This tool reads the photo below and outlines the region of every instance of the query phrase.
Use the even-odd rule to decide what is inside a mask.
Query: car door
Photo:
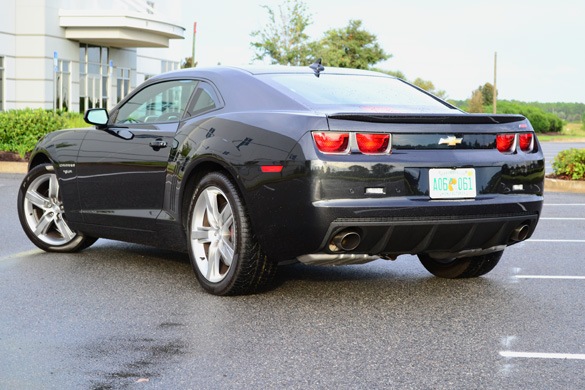
[[[149,84],[140,90],[113,112],[106,128],[89,131],[81,146],[77,163],[79,197],[83,218],[85,223],[132,229],[151,230],[162,208],[164,195],[166,171],[175,134],[190,98],[198,82],[194,80],[170,80]]]

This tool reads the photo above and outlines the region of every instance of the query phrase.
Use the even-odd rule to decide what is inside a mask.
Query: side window
[[[188,101],[199,82],[194,80],[173,80],[150,85],[137,93],[119,109],[115,122],[117,124],[144,123],[155,123],[179,121],[185,112]]]
[[[220,107],[219,100],[213,88],[209,84],[204,82],[200,82],[196,90],[187,110],[187,116],[191,117],[202,114]]]

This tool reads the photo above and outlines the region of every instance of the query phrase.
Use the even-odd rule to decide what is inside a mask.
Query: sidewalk
[[[4,161],[0,161],[0,173],[11,173],[26,174],[27,172],[28,164],[25,162],[16,162]]]
[[[562,192],[581,193],[585,193],[585,181],[571,181],[545,178],[545,191],[552,192]],[[14,162],[0,161],[0,173],[22,174],[26,174],[27,170],[27,162]]]

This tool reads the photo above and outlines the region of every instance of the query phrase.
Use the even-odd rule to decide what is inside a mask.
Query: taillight
[[[496,146],[498,150],[499,151],[503,153],[511,153],[514,151],[515,147],[516,134],[511,134],[507,133],[509,134],[498,134],[496,137]]]
[[[328,132],[313,132],[313,137],[318,148],[321,152],[326,153],[338,153],[343,154],[349,152],[349,133],[333,132],[326,131]]]
[[[366,154],[379,154],[387,152],[390,144],[390,134],[365,133],[356,133],[356,139],[360,152]]]
[[[525,153],[529,153],[533,151],[534,147],[535,137],[533,133],[506,133],[496,135],[496,146],[498,150],[502,153],[512,153],[516,152],[517,148]]]
[[[534,138],[532,133],[523,133],[519,134],[519,146],[521,150],[525,152],[529,152],[532,151],[533,147]]]

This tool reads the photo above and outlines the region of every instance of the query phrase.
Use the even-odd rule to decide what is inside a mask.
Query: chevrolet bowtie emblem
[[[462,143],[462,138],[457,138],[454,136],[449,136],[446,138],[440,138],[439,143],[439,145],[447,144],[449,146],[454,146]]]

